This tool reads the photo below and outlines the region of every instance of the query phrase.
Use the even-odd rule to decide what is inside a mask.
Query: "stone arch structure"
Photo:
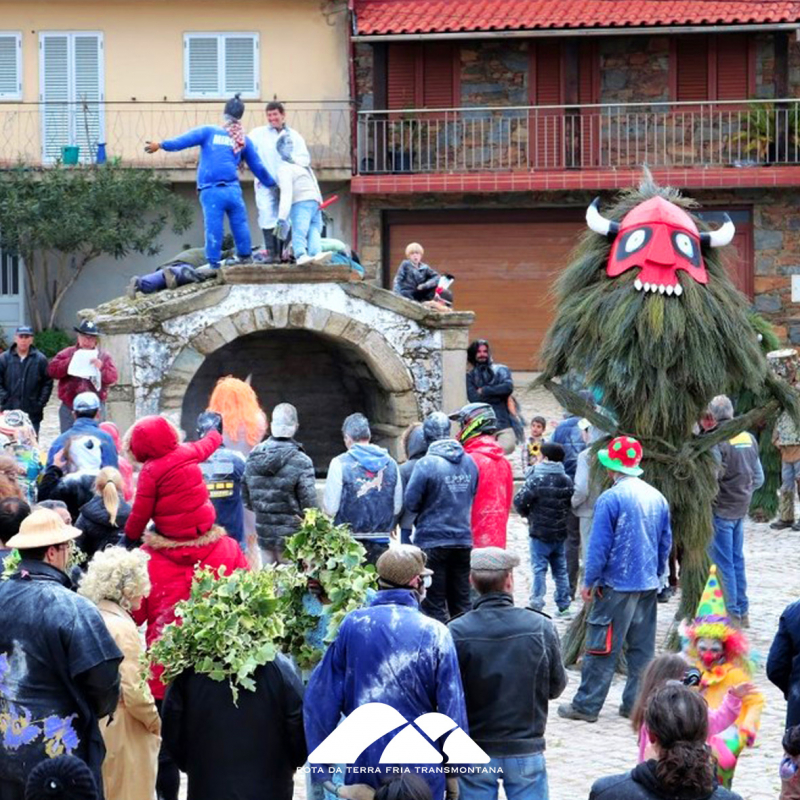
[[[163,413],[180,424],[200,372],[217,355],[221,375],[226,373],[231,354],[249,346],[253,365],[261,363],[254,348],[257,342],[272,342],[272,354],[318,337],[320,346],[341,358],[342,380],[360,389],[361,404],[372,420],[376,439],[394,451],[403,428],[436,409],[452,409],[464,401],[464,377],[471,312],[445,313],[431,311],[374,286],[344,281],[258,282],[236,282],[233,268],[226,284],[200,284],[130,300],[118,299],[84,315],[93,317],[104,334],[102,345],[112,353],[121,373],[118,384],[109,392],[109,412],[122,427],[147,414]],[[291,381],[292,374],[274,374],[271,382]],[[338,432],[341,419],[330,420]],[[296,397],[286,396],[285,400],[299,405]],[[266,279],[270,270],[262,268],[262,274]]]

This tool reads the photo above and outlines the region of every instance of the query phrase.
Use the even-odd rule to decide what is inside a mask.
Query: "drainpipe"
[[[358,127],[356,80],[355,51],[355,45],[353,37],[357,30],[357,24],[355,8],[355,0],[348,0],[348,35],[349,75],[351,110],[351,175],[356,175],[358,168],[358,156],[357,143]],[[358,250],[358,198],[351,192],[352,224],[351,237],[351,246],[353,250]]]

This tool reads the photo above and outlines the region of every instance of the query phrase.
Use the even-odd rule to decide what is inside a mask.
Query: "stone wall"
[[[529,101],[528,84],[529,62],[529,44],[523,40],[511,41],[486,41],[462,46],[460,54],[461,66],[460,78],[461,88],[461,106],[510,106],[527,105]]]
[[[370,110],[374,108],[373,78],[373,48],[370,44],[356,43],[354,52],[355,60],[356,102],[358,110]]]
[[[599,41],[600,69],[600,103],[660,102],[669,100],[669,87],[670,49],[668,36],[633,36],[632,37],[604,38]]]

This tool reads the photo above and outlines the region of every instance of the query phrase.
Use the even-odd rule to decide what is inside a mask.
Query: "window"
[[[81,159],[91,161],[95,155],[98,142],[104,141],[103,124],[104,77],[103,72],[103,36],[97,32],[49,32],[40,34],[40,100],[43,104],[43,160],[47,162],[63,157],[65,147],[78,147]]]
[[[0,100],[22,100],[21,46],[21,34],[16,32],[0,32]]]
[[[672,44],[671,72],[672,96],[678,102],[693,102],[747,100],[755,93],[755,63],[754,40],[746,34],[720,34],[677,37]]]
[[[401,110],[417,108],[449,109],[459,105],[458,71],[456,67],[459,52],[452,44],[437,42],[411,45],[391,43],[388,48],[387,63],[387,102],[389,110]]]
[[[225,99],[239,92],[243,98],[256,99],[260,96],[259,63],[259,37],[257,33],[191,33],[184,35],[184,94],[187,99]]]

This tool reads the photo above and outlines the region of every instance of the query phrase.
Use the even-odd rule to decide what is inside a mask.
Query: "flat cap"
[[[411,580],[419,576],[433,575],[433,571],[426,567],[427,556],[421,549],[413,545],[402,544],[390,548],[380,556],[376,564],[376,568],[380,579],[393,585],[400,587],[407,586]]]
[[[472,550],[470,560],[470,567],[472,571],[507,571],[517,567],[520,563],[520,557],[516,554],[498,547],[486,547]]]

